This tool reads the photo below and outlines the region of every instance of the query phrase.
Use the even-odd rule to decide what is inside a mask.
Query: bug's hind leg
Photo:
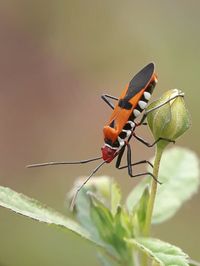
[[[146,175],[151,175],[153,179],[154,179],[160,184],[161,184],[152,173],[148,172],[141,173],[134,175],[132,173],[132,166],[138,165],[141,164],[148,164],[152,167],[154,166],[147,160],[143,160],[133,163],[131,163],[131,150],[129,142],[127,145],[127,162],[128,164],[124,166],[120,166],[121,160],[124,153],[125,149],[126,146],[123,147],[118,156],[116,164],[116,168],[120,170],[123,169],[128,168],[128,173],[130,177],[134,177]]]
[[[103,94],[101,97],[103,101],[105,101],[113,110],[114,108],[114,107],[112,103],[110,103],[112,102],[108,100],[110,99],[119,101],[117,100],[119,99],[115,97],[107,94]]]
[[[125,149],[126,146],[124,146],[120,152],[117,158],[116,164],[116,168],[120,170],[123,169],[128,168],[129,165],[128,164],[123,166],[120,166],[122,157],[124,153]],[[147,160],[143,160],[133,163],[131,163],[131,166],[133,166],[141,164],[146,164],[144,163],[149,164],[153,169],[153,167],[152,163]],[[128,143],[127,145],[129,145]]]
[[[151,172],[144,172],[142,173],[141,173],[133,175],[129,173],[129,175],[132,179],[132,177],[137,177],[141,176],[150,175],[157,183],[162,184]]]
[[[154,166],[149,162],[150,161],[144,160],[134,163],[131,163],[131,148],[129,142],[127,145],[127,165],[125,166],[121,166],[121,168],[118,164],[118,168],[116,163],[116,167],[119,169],[129,168],[128,169],[128,173],[131,178],[133,177],[137,177],[146,175],[150,175],[154,180],[160,184],[162,183],[160,182],[159,182],[157,178],[150,172],[145,172],[133,175],[132,170],[132,166],[140,164],[147,163],[152,167]],[[121,162],[121,157],[120,160]]]
[[[133,163],[131,163],[131,166],[133,166],[141,164],[147,164],[151,166],[153,169],[153,166],[151,162],[147,160],[143,160]],[[115,167],[120,170],[123,169],[128,168],[128,165],[124,165],[124,166]]]

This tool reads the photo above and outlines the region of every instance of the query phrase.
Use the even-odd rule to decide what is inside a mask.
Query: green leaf
[[[120,205],[117,209],[117,212],[115,216],[113,216],[110,210],[99,200],[93,195],[90,195],[92,204],[91,207],[91,216],[93,221],[99,232],[99,234],[104,241],[106,243],[111,245],[114,249],[118,255],[118,259],[119,257],[123,262],[132,261],[132,254],[128,248],[127,249],[127,244],[124,240],[125,237],[132,237],[132,231],[131,233],[132,227],[130,228],[129,229],[130,221],[128,214],[121,209]],[[117,258],[116,254],[115,257]]]
[[[90,195],[92,204],[91,207],[91,217],[95,225],[98,230],[101,237],[104,241],[112,245],[113,244],[114,226],[114,220],[112,215],[108,208],[107,208],[97,199],[92,195]]]
[[[89,196],[85,194],[88,191],[94,193],[98,199],[102,199],[101,200],[105,205],[111,209],[113,216],[116,212],[121,200],[121,192],[119,187],[117,183],[113,181],[113,179],[107,176],[101,176],[93,179],[84,186],[83,190],[86,192],[82,194],[88,201]],[[68,194],[72,197],[78,187],[84,182],[85,178],[79,178],[75,183],[74,187],[73,188]],[[82,198],[82,197],[78,195],[77,199],[78,198]],[[79,202],[81,205],[81,199]],[[77,202],[76,200],[76,206],[77,204],[78,200]],[[85,199],[82,200],[85,201]]]
[[[113,182],[111,184],[111,193],[110,191],[111,199],[111,211],[114,216],[117,212],[118,207],[120,206],[121,196],[121,192],[119,187],[117,183]]]
[[[191,259],[188,259],[189,263],[190,266],[200,266],[200,263]]]
[[[146,186],[140,199],[140,200],[133,211],[134,213],[134,233],[137,235],[143,235],[143,231],[146,219],[146,217],[147,211],[146,213],[149,197],[150,195],[149,190],[149,186]]]
[[[197,192],[199,185],[199,160],[195,153],[187,149],[175,147],[163,153],[159,174],[159,179],[163,184],[158,186],[158,187],[153,214],[153,223],[160,223],[172,217],[178,210],[184,202],[191,198],[193,194]]]
[[[160,223],[172,217],[179,209],[183,203],[189,199],[197,192],[199,185],[199,160],[195,153],[187,149],[178,147],[170,149],[164,152],[161,161],[161,162],[158,180],[162,182],[162,185],[158,185],[158,188],[154,207],[153,216],[153,223]],[[146,185],[150,180],[149,176],[144,178],[131,192],[128,197],[126,203],[129,212],[131,212],[135,207],[140,199],[145,189]]]
[[[149,184],[151,179],[148,177],[146,178],[145,176],[145,179],[141,180],[141,182],[137,185],[134,188],[129,194],[126,201],[126,205],[129,212],[132,213],[133,211],[139,203],[140,200],[143,194],[145,189],[146,189],[148,182]]]
[[[126,239],[127,242],[135,248],[136,248],[147,255],[154,265],[161,266],[189,266],[188,261],[188,256],[179,248],[175,246],[157,239],[151,238],[138,238],[136,239]]]
[[[108,232],[110,229],[110,235],[114,235],[113,230],[113,216],[111,212],[107,206],[111,207],[112,194],[116,193],[117,194],[115,202],[116,205],[113,205],[113,208],[117,208],[118,204],[118,200],[120,200],[120,194],[119,189],[112,179],[104,176],[92,180],[87,184],[83,187],[79,193],[76,201],[74,214],[79,222],[93,237],[97,242],[103,242],[105,247],[107,248],[107,252],[113,256],[118,257],[118,253],[114,249],[108,240]],[[83,181],[83,178],[77,180],[74,187],[69,195],[73,196],[73,194],[76,189]],[[105,225],[107,226],[105,231]]]
[[[91,218],[90,211],[91,206],[90,198],[87,193],[88,190],[87,189],[83,187],[81,191],[80,191],[76,201],[76,206],[75,215],[79,223],[93,236],[93,239],[98,242],[101,241],[99,235],[97,228],[93,222]]]
[[[128,214],[123,208],[119,207],[118,206],[117,212],[114,218],[114,226],[115,234],[119,240],[124,242],[124,237],[133,237],[133,226],[131,222],[131,218]]]
[[[108,258],[108,256],[106,256],[103,252],[99,252],[98,251],[97,256],[102,266],[117,266],[120,264],[111,258]]]
[[[72,220],[57,212],[43,205],[37,201],[14,191],[9,188],[0,186],[0,206],[7,208],[17,213],[28,217],[38,221],[53,225],[69,230],[90,241],[101,247],[105,247],[103,242],[96,240],[88,231]]]
[[[100,205],[103,212],[106,210],[112,216],[110,212],[104,205],[108,206],[112,206],[113,213],[115,213],[120,199],[120,192],[117,184],[112,181],[112,179],[106,176],[102,176],[95,179],[82,188],[78,195],[75,206],[75,215],[78,221],[93,237],[98,241],[100,240],[99,229],[96,223],[96,216],[93,217],[91,214],[95,214],[91,210],[93,206],[92,205],[98,206]],[[83,181],[82,177],[75,182],[74,191]],[[73,196],[73,191],[69,193]],[[103,227],[105,225],[103,222]]]

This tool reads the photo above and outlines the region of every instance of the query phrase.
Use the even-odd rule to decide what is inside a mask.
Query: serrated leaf
[[[43,205],[39,202],[22,194],[18,193],[14,191],[9,188],[0,186],[0,206],[4,207],[13,211],[17,213],[33,219],[38,221],[57,226],[71,231],[99,246],[104,247],[104,243],[95,239],[89,232],[74,221],[55,211],[54,210]]]
[[[93,180],[81,189],[78,196],[76,201],[75,210],[74,214],[75,214],[77,219],[82,226],[90,233],[97,242],[103,242],[109,253],[118,258],[118,254],[104,236],[106,235],[110,229],[110,234],[114,233],[112,229],[113,225],[113,217],[111,212],[107,206],[111,207],[111,193],[117,189],[117,185],[114,190],[111,185],[116,185],[111,179],[106,176],[102,176],[97,178]],[[83,182],[83,178],[79,178],[76,182],[74,187],[69,194],[72,196],[77,187]],[[107,226],[105,231],[105,225]]]
[[[92,203],[91,208],[91,216],[93,221],[99,232],[100,237],[108,244],[113,247],[116,252],[118,256],[123,262],[128,261],[132,261],[132,254],[128,248],[127,250],[127,245],[125,241],[124,240],[125,237],[129,237],[133,235],[132,234],[128,227],[127,220],[127,216],[129,215],[125,213],[121,208],[122,207],[118,207],[117,212],[115,216],[113,216],[110,210],[100,201],[92,195],[91,196]]]
[[[124,232],[125,232],[123,236],[121,237],[124,238],[125,236],[130,238],[134,236],[134,226],[132,220],[133,222],[133,215],[128,213],[126,209],[124,208],[118,207],[118,214],[120,218],[120,223],[123,228],[124,228]],[[117,234],[118,231],[118,230],[119,229],[115,228]],[[115,217],[115,221],[117,220]],[[117,214],[116,215],[117,217]]]
[[[97,242],[99,242],[101,241],[96,227],[91,218],[90,212],[91,204],[90,199],[87,193],[87,189],[85,188],[83,188],[79,193],[79,194],[76,201],[76,209],[75,214],[78,221],[93,237]]]
[[[179,209],[184,202],[189,199],[197,192],[199,185],[199,160],[195,153],[187,149],[177,147],[164,151],[161,161],[158,180],[162,182],[162,185],[158,185],[158,189],[157,191],[153,214],[153,223],[160,223],[172,217]],[[145,189],[146,185],[151,179],[147,177],[139,183],[131,192],[128,197],[126,203],[128,210],[131,212],[141,197]]]
[[[113,242],[114,228],[114,220],[112,215],[108,208],[107,208],[96,198],[92,195],[90,195],[91,199],[91,209],[90,211],[92,220],[98,230],[100,237],[105,241],[110,244],[114,243]]]
[[[181,249],[175,246],[165,242],[158,239],[150,238],[138,238],[136,239],[126,239],[127,242],[134,247],[141,251],[141,252],[146,254],[153,263],[153,265],[162,266],[189,266],[188,261],[188,255],[184,253]]]
[[[118,207],[117,212],[114,218],[114,230],[116,237],[114,238],[118,239],[118,242],[123,242],[122,244],[120,244],[121,246],[124,245],[124,240],[125,236],[126,238],[130,238],[133,237],[133,227],[134,229],[132,222],[132,216],[130,216],[124,208]]]
[[[92,219],[91,214],[91,202],[92,196],[90,195],[94,195],[98,197],[98,199],[104,200],[105,198],[106,204],[108,199],[110,200],[110,196],[112,184],[111,179],[110,180],[107,176],[103,176],[94,179],[90,182],[85,185],[80,191],[76,200],[75,209],[74,213],[79,223],[98,241],[100,240],[99,231],[98,233],[97,227]],[[76,180],[76,181],[72,190],[68,193],[69,197],[73,197],[73,195],[79,186],[82,184],[86,177],[81,177]]]

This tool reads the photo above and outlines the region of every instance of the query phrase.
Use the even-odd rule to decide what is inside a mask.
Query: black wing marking
[[[155,67],[154,64],[155,63],[150,63],[147,65],[135,75],[131,81],[130,81],[128,89],[126,94],[124,98],[125,101],[128,101],[144,88],[145,88],[148,83],[150,80],[154,72]]]

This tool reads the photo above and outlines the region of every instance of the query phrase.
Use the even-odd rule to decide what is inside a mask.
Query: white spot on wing
[[[144,101],[139,101],[138,104],[139,105],[141,109],[145,109],[145,108],[147,105],[148,104]]]
[[[135,117],[139,116],[141,112],[139,110],[135,109],[134,108],[133,113]]]
[[[148,92],[144,92],[144,97],[147,101],[148,100],[151,98],[151,94]]]

